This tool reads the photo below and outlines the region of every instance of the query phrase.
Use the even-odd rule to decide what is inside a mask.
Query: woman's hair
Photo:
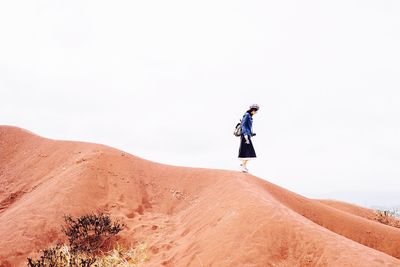
[[[252,117],[251,111],[252,113],[252,111],[256,111],[259,109],[255,108],[251,108],[245,112],[249,113]]]

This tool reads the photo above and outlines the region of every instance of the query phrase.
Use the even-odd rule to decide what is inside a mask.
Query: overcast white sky
[[[254,116],[253,129],[257,134],[253,141],[258,158],[247,166],[253,174],[305,196],[316,197],[323,195],[340,198],[343,191],[358,192],[368,196],[354,200],[368,205],[400,203],[400,15],[400,2],[395,0],[295,1],[99,1],[14,1],[0,1],[0,124],[15,125],[49,138],[86,141],[106,144],[150,160],[173,165],[224,169],[238,169],[239,138],[233,136],[233,128],[251,103],[259,103],[260,111]],[[391,196],[386,200],[367,201],[373,196],[382,193]]]

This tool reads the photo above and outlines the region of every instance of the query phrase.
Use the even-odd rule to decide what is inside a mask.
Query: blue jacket
[[[242,135],[248,135],[250,138],[252,135],[252,125],[253,119],[251,115],[247,112],[246,112],[242,119],[241,123]]]

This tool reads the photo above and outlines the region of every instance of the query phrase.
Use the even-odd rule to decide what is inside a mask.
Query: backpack
[[[239,123],[236,124],[238,125],[236,125],[233,133],[236,137],[240,137],[242,133],[241,123],[242,119],[241,119]]]

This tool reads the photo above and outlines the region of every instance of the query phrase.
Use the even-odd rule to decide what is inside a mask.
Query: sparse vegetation
[[[389,211],[391,210],[377,210],[376,213],[376,215],[374,219],[379,222],[387,225],[395,227],[400,228],[400,219],[398,213],[399,212],[395,210]]]
[[[149,259],[147,255],[147,246],[145,243],[141,243],[134,248],[127,249],[127,250],[118,245],[111,251],[107,253],[101,257],[99,257],[94,266],[108,266],[127,267],[138,266],[142,263],[146,262]]]
[[[59,244],[56,246],[43,251],[43,254],[39,260],[28,259],[28,266],[33,267],[85,267],[133,267],[138,266],[148,260],[146,244],[140,243],[136,248],[125,249],[118,245],[112,250],[97,256],[90,256],[85,253],[72,253],[69,246]]]
[[[67,223],[67,227],[62,227],[63,231],[69,239],[69,243],[72,253],[82,252],[87,253],[97,253],[104,243],[110,236],[118,234],[123,228],[125,224],[120,224],[116,222],[112,223],[110,217],[102,213],[98,215],[92,214],[82,216],[76,219],[69,215],[64,216],[65,222]]]
[[[103,252],[103,243],[112,236],[117,234],[123,229],[125,225],[116,222],[112,222],[108,215],[101,213],[97,215],[95,214],[85,215],[75,219],[69,215],[63,216],[67,226],[62,226],[62,232],[68,237],[69,245],[58,243],[56,246],[43,250],[39,259],[28,258],[28,266],[33,267],[92,267],[117,266],[121,267],[130,266],[136,266],[148,260],[147,252],[147,248],[145,244],[141,243],[135,248],[124,249],[118,244],[110,252]]]
[[[83,254],[71,253],[69,246],[61,244],[57,244],[56,246],[48,249],[43,250],[42,256],[37,260],[33,260],[30,258],[28,258],[28,266],[35,267],[48,267],[52,266],[57,267],[77,266],[84,267],[88,267],[92,265],[97,260],[93,257],[87,256]]]

